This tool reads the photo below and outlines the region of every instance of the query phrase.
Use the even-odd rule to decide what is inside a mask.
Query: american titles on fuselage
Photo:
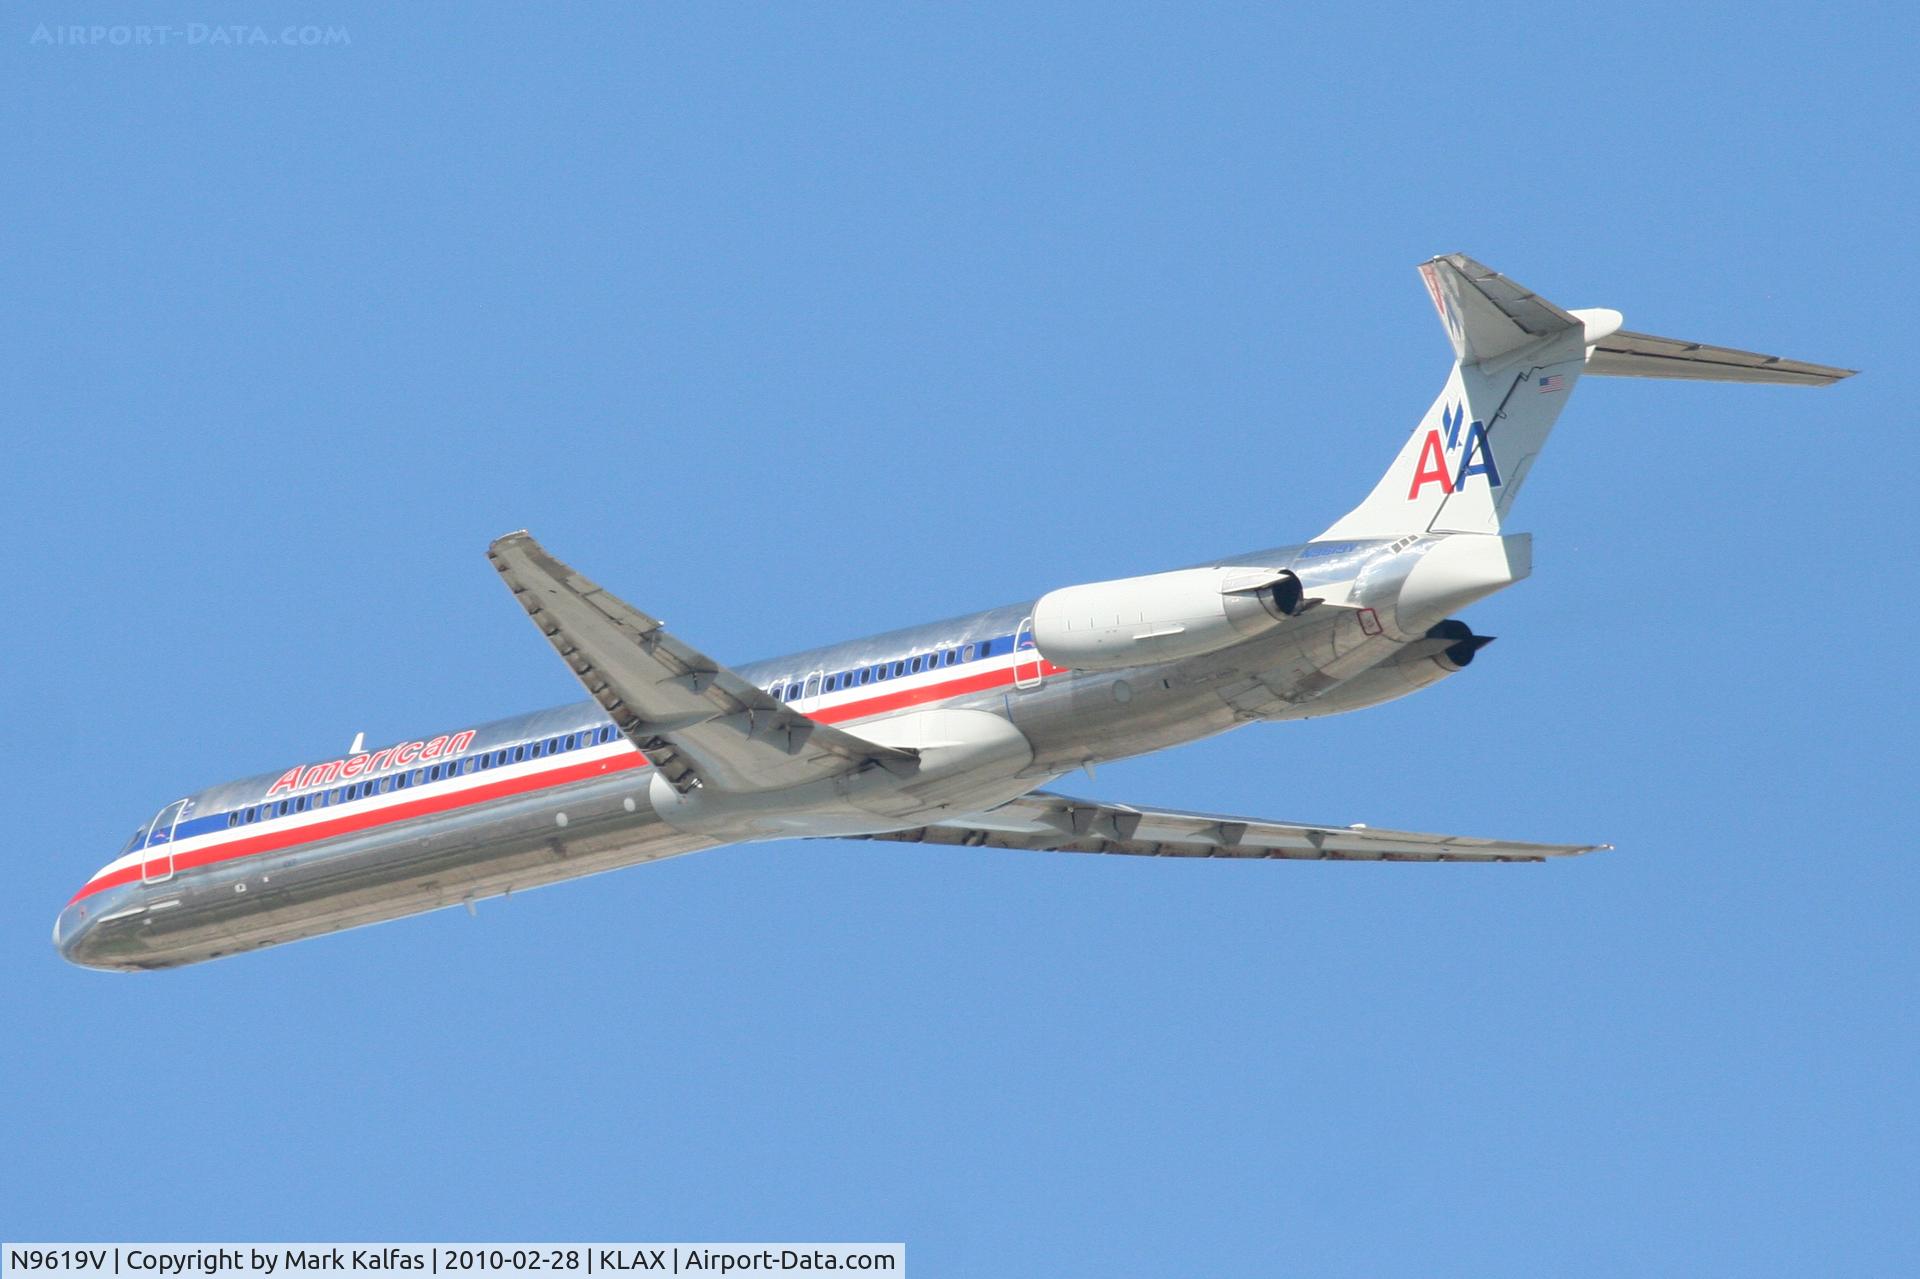
[[[268,788],[267,797],[271,798],[283,792],[310,788],[381,771],[388,768],[408,768],[415,764],[462,753],[474,739],[476,730],[465,730],[459,733],[406,742],[371,753],[365,752],[316,764],[296,766],[287,770]]]

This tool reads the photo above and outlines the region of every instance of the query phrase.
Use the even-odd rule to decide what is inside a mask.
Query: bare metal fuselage
[[[1018,634],[1033,605],[1024,604],[745,667],[741,672],[763,686],[799,689],[798,708],[878,741],[939,716],[939,731],[985,745],[931,776],[897,779],[874,774],[783,792],[685,797],[666,787],[622,739],[588,748],[564,780],[241,855],[217,855],[240,845],[216,832],[194,854],[190,840],[133,850],[120,883],[92,884],[61,913],[54,939],[69,960],[100,968],[155,968],[190,963],[734,842],[758,839],[879,833],[990,809],[1076,768],[1163,749],[1252,722],[1341,712],[1406,694],[1446,673],[1429,662],[1395,662],[1415,649],[1436,612],[1506,583],[1486,582],[1402,618],[1396,605],[1414,568],[1444,537],[1293,546],[1219,561],[1291,569],[1311,593],[1350,606],[1316,611],[1275,633],[1182,661],[1098,672],[1059,670],[1029,647],[982,669],[933,670],[892,697],[810,694],[809,674],[953,651],[997,635]],[[603,731],[599,707],[585,703],[481,727],[471,749],[482,755]],[[265,775],[192,796],[172,819],[254,807],[274,781]],[[271,811],[266,822],[235,837],[270,843]],[[325,816],[346,825],[345,806]],[[293,814],[321,832],[328,824]]]

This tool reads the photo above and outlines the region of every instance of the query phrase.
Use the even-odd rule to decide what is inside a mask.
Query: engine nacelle
[[[1254,567],[1227,567],[1183,570],[1063,588],[1041,597],[1034,610],[1033,633],[1038,652],[1054,665],[1080,670],[1111,670],[1182,659],[1219,651],[1268,631],[1305,608],[1301,583],[1291,571]]]
[[[1283,719],[1309,718],[1342,713],[1378,705],[1423,689],[1469,666],[1478,650],[1492,642],[1493,637],[1474,634],[1465,622],[1448,618],[1430,627],[1424,636],[1404,646],[1392,659],[1353,676],[1316,698],[1299,703],[1272,718]]]

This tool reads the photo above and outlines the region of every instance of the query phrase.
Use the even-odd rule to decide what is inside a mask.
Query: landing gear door
[[[1027,691],[1037,689],[1042,685],[1044,676],[1044,660],[1035,644],[1033,633],[1033,617],[1029,615],[1021,621],[1014,637],[1014,658],[1013,671],[1014,685],[1017,690]]]
[[[175,870],[173,848],[178,825],[188,806],[189,800],[181,799],[167,806],[155,817],[149,828],[141,859],[141,879],[144,884],[157,884],[171,879]]]

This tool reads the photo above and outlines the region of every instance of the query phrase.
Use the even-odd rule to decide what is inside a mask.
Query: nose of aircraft
[[[83,963],[79,956],[82,949],[89,922],[83,903],[74,902],[61,911],[54,924],[52,938],[55,947],[68,962]]]
[[[53,943],[64,959],[77,965],[96,968],[111,968],[116,966],[104,960],[99,943],[99,913],[84,899],[69,904],[57,917],[53,931]]]

